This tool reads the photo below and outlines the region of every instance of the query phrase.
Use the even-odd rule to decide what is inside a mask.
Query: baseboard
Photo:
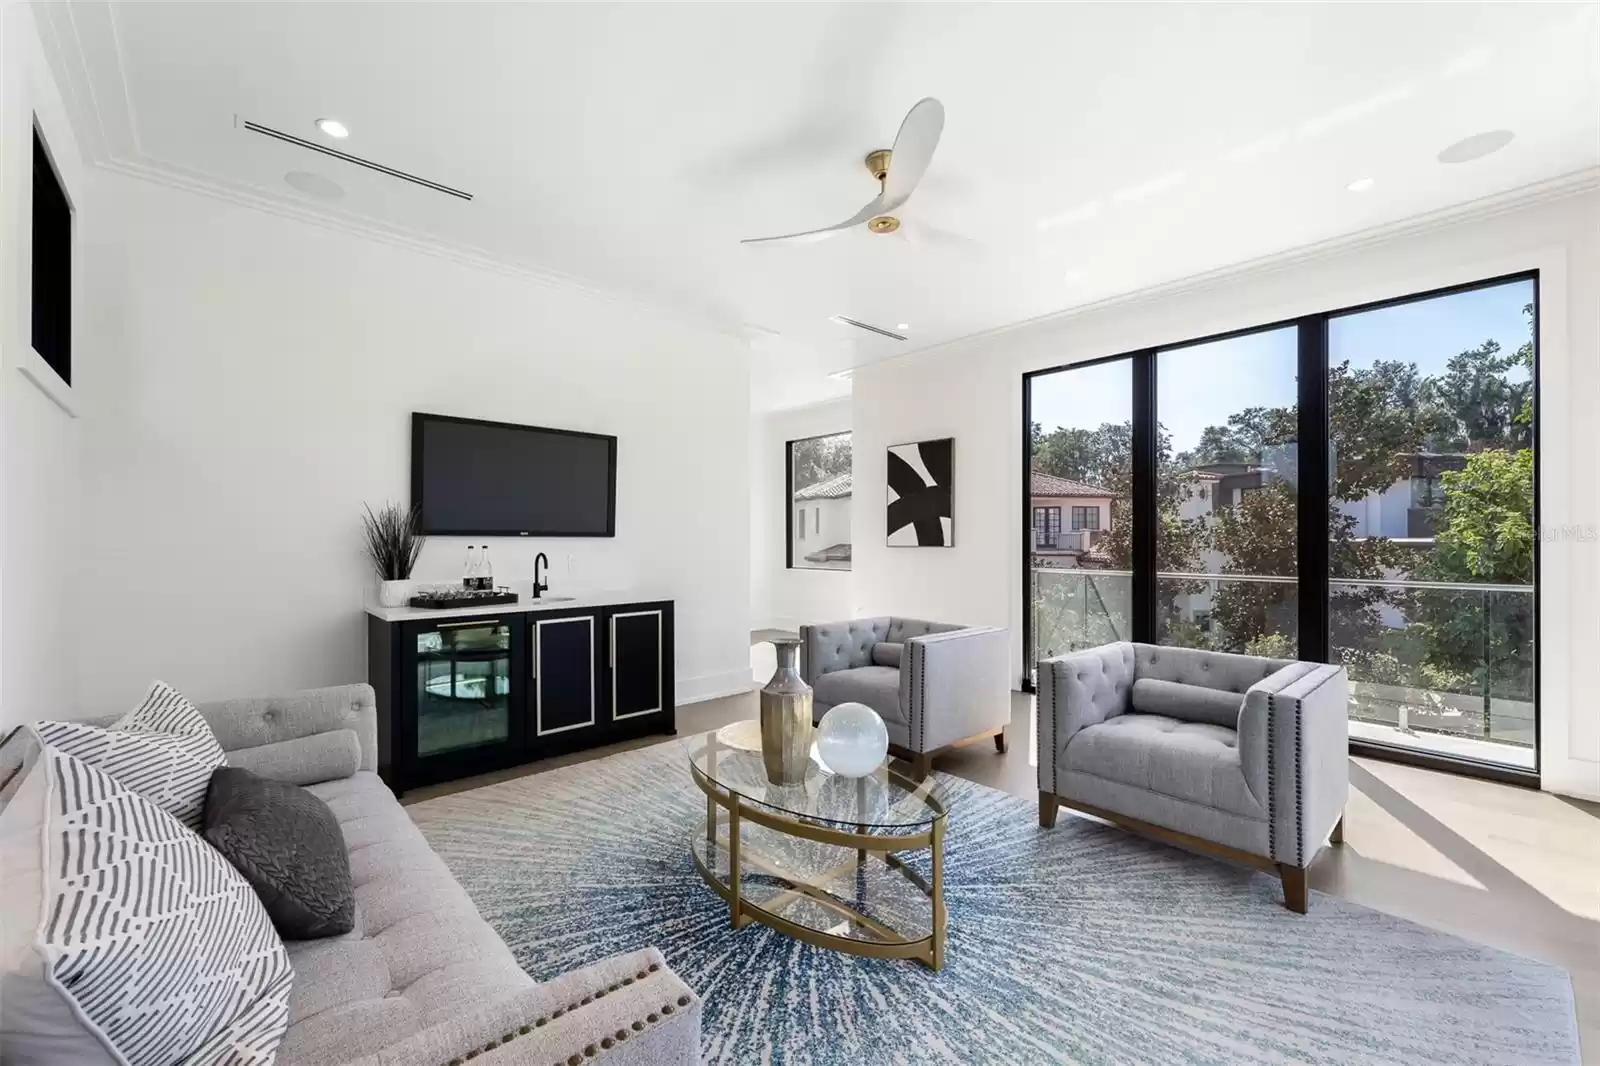
[[[1591,802],[1600,802],[1600,764],[1574,759],[1568,759],[1559,764],[1541,767],[1541,788],[1545,791]]]
[[[680,706],[743,693],[756,690],[759,686],[753,679],[748,666],[743,669],[714,674],[703,675],[678,681],[675,686],[676,703]]]

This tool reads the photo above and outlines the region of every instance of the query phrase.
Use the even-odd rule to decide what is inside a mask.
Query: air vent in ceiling
[[[908,339],[906,335],[881,327],[873,325],[842,315],[833,315],[831,320],[841,324],[852,326],[878,335],[900,341],[904,341]]]
[[[338,150],[247,120],[240,120],[240,124],[246,130],[378,172],[435,191],[468,201],[473,199],[472,194]]]

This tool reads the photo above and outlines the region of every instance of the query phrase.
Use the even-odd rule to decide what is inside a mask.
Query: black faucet
[[[535,574],[532,589],[532,599],[538,600],[542,592],[548,590],[548,581],[541,583],[541,567],[548,568],[550,564],[545,554],[541,552],[536,556],[535,565]]]

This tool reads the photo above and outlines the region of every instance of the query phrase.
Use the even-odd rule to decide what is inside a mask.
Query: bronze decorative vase
[[[800,643],[799,639],[778,639],[772,641],[777,654],[777,670],[760,693],[760,722],[763,761],[769,782],[779,785],[790,785],[802,782],[809,759],[814,730],[812,715],[812,690],[800,676],[797,663]]]

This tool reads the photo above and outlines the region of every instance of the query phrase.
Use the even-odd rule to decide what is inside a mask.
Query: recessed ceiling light
[[[1085,274],[1080,270],[1070,270],[1062,277],[1065,282],[1070,284],[1078,282],[1082,280]]]
[[[1347,190],[1354,193],[1360,193],[1368,191],[1375,187],[1376,183],[1375,179],[1370,177],[1362,177],[1350,182],[1347,186]]]
[[[900,330],[908,330],[911,324],[902,322],[897,324],[896,328]]]
[[[321,131],[328,136],[338,139],[343,139],[349,137],[349,130],[342,122],[333,118],[321,118],[315,123]]]
[[[1442,164],[1457,164],[1477,160],[1502,149],[1514,139],[1514,132],[1501,129],[1484,132],[1470,136],[1451,145],[1439,152],[1436,158]]]

